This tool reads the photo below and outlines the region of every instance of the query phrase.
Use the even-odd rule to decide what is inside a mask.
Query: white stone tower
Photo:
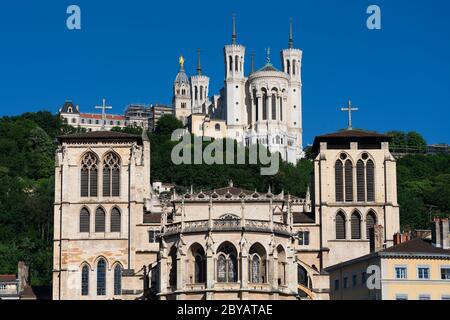
[[[192,113],[202,113],[206,112],[206,110],[208,103],[209,77],[202,74],[201,60],[200,55],[200,48],[198,51],[197,74],[191,77],[191,87],[192,93],[191,92],[192,101]]]
[[[226,115],[228,131],[228,137],[236,140],[239,142],[243,142],[244,131],[247,123],[247,112],[245,102],[245,89],[246,79],[244,75],[245,51],[245,47],[236,43],[236,26],[235,17],[233,14],[232,43],[224,47],[225,67],[225,88],[226,110]]]
[[[302,136],[302,85],[301,74],[302,50],[294,48],[293,43],[292,20],[290,18],[289,47],[290,48],[282,50],[281,54],[283,69],[285,73],[289,74],[290,78],[289,82],[290,90],[288,94],[288,105],[291,109],[286,116],[288,116],[287,121],[288,133],[297,137],[297,143],[295,147],[295,152],[298,158],[303,155]]]
[[[187,75],[184,69],[184,59],[181,55],[179,61],[180,69],[176,77],[173,88],[173,106],[175,109],[175,116],[185,124],[187,118],[192,112],[192,104],[190,83]]]

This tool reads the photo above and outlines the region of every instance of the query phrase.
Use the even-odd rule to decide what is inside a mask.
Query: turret
[[[181,121],[185,124],[186,123],[186,119],[192,112],[191,88],[189,80],[187,75],[184,69],[184,57],[180,56],[179,62],[180,68],[178,73],[174,82],[173,91],[173,105],[175,109],[175,116]]]
[[[207,112],[208,101],[209,77],[202,74],[201,60],[200,53],[200,49],[198,49],[197,74],[197,75],[191,77],[191,83],[192,95],[191,93],[192,101],[192,113],[203,113]]]

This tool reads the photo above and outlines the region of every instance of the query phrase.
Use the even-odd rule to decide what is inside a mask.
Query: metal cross
[[[348,112],[348,130],[352,130],[352,111],[359,111],[359,109],[358,108],[354,108],[352,107],[352,103],[350,99],[348,101],[348,107],[346,108],[341,108],[341,111],[345,111]]]
[[[102,111],[102,125],[101,129],[103,130],[105,129],[106,119],[106,110],[108,109],[112,109],[112,106],[106,106],[106,100],[107,99],[103,98],[103,102],[102,106],[95,106],[95,109],[101,109]]]

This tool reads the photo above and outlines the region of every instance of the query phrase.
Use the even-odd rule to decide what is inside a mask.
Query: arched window
[[[237,55],[235,57],[235,71],[237,72],[239,71],[238,67],[239,69],[239,61],[238,63],[239,59]]]
[[[360,202],[364,202],[365,200],[365,171],[364,162],[360,159],[357,163],[356,173],[357,175],[357,201]]]
[[[351,219],[351,235],[352,239],[361,239],[361,218],[359,214],[355,212],[355,213],[352,214]]]
[[[373,161],[369,159],[367,162],[366,166],[367,176],[367,201],[371,202],[375,201],[374,186],[374,165]]]
[[[116,197],[120,196],[120,160],[118,156],[113,153],[109,153],[105,158],[103,165],[103,197]]]
[[[277,98],[275,93],[272,93],[272,120],[276,120],[276,102]]]
[[[233,69],[233,60],[232,56],[229,56],[229,71],[232,71]]]
[[[197,86],[194,86],[194,100],[197,101],[198,99],[198,90]]]
[[[97,266],[97,295],[106,295],[106,263],[104,259],[103,258],[98,261]]]
[[[259,100],[256,94],[256,90],[254,90],[253,97],[254,102],[255,106],[255,119],[253,119],[257,122],[259,119],[259,105],[258,100]]]
[[[95,232],[105,232],[105,212],[102,208],[98,208],[96,211],[95,218]]]
[[[111,232],[121,232],[121,214],[118,208],[113,208],[111,212],[111,216],[110,227]]]
[[[229,243],[225,243],[220,246],[218,250],[217,271],[217,281],[220,282],[229,282],[227,283],[237,282],[237,253],[233,246]]]
[[[215,124],[215,129],[216,131],[220,131],[221,129],[220,128],[220,124]]]
[[[252,245],[249,252],[249,279],[251,283],[265,283],[267,278],[266,271],[266,252],[263,246],[257,243]]]
[[[345,201],[348,202],[352,202],[353,200],[353,168],[352,163],[349,159],[345,163]]]
[[[206,257],[205,252],[202,246],[195,242],[190,248],[188,256],[189,256],[189,270],[188,268],[189,276],[189,283],[206,283]]]
[[[266,92],[264,91],[263,90],[262,100],[263,104],[262,108],[263,113],[262,118],[263,120],[267,120],[268,108],[268,97]]]
[[[287,73],[290,74],[290,60],[287,60]]]
[[[122,289],[121,283],[122,273],[122,268],[120,265],[116,265],[114,269],[114,295],[121,295]]]
[[[83,158],[81,164],[81,177],[80,181],[81,191],[81,197],[97,197],[98,172],[98,159],[93,153],[89,152]]]
[[[338,212],[336,216],[335,222],[336,226],[336,238],[337,240],[341,240],[346,239],[346,221],[345,214],[342,212]]]
[[[176,286],[177,282],[177,251],[176,247],[172,247],[172,248],[169,254],[168,264],[169,276],[169,285],[173,287],[174,286]]]
[[[86,265],[84,265],[82,269],[81,280],[81,295],[83,296],[87,296],[89,293],[89,267]]]
[[[203,99],[203,86],[200,86],[200,99]]]
[[[372,211],[371,211],[367,214],[366,219],[366,238],[369,239],[370,239],[370,234],[372,229],[373,229],[377,222],[376,216],[374,212]]]
[[[89,209],[83,208],[80,213],[80,223],[79,228],[80,226],[80,232],[82,232],[86,233],[90,232],[90,214],[88,210]]]
[[[344,200],[343,187],[343,165],[341,161],[337,160],[335,164],[335,188],[336,202],[343,202]]]
[[[308,280],[308,276],[307,272],[305,268],[299,264],[297,265],[298,277],[298,284],[301,285],[302,285],[308,288],[309,287]]]
[[[282,97],[280,97],[279,100],[280,118],[280,120],[283,121],[283,106]]]
[[[292,65],[292,67],[293,75],[297,74],[296,73],[296,60],[293,60]]]

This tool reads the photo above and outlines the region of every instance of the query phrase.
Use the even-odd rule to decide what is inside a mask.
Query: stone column
[[[261,94],[257,94],[257,98],[256,96],[258,107],[257,105],[258,111],[258,118],[257,122],[261,122],[262,118],[262,96]]]
[[[212,290],[214,287],[214,282],[215,284],[214,278],[215,274],[214,265],[214,257],[212,253],[213,252],[207,252],[206,263],[206,288],[207,290]],[[213,300],[213,293],[210,291],[206,292],[206,299],[209,300]]]
[[[268,111],[268,120],[272,120],[272,99],[273,93],[269,94],[268,93],[267,99],[268,99],[267,103]]]
[[[185,256],[181,250],[178,250],[177,255],[177,276],[176,291],[180,291],[184,290],[185,264]],[[177,300],[182,300],[184,299],[184,295],[179,293],[176,297]]]
[[[167,290],[167,283],[168,279],[167,268],[167,256],[162,256],[159,262],[159,292],[161,293],[165,293]]]
[[[250,124],[251,124],[253,128],[253,126],[256,122],[256,105],[255,100],[253,94],[251,96],[251,119]]]
[[[248,287],[248,279],[249,267],[248,256],[245,252],[245,254],[241,254],[241,268],[240,272],[241,280],[241,289],[247,289]],[[248,300],[248,292],[242,292],[241,300]]]

